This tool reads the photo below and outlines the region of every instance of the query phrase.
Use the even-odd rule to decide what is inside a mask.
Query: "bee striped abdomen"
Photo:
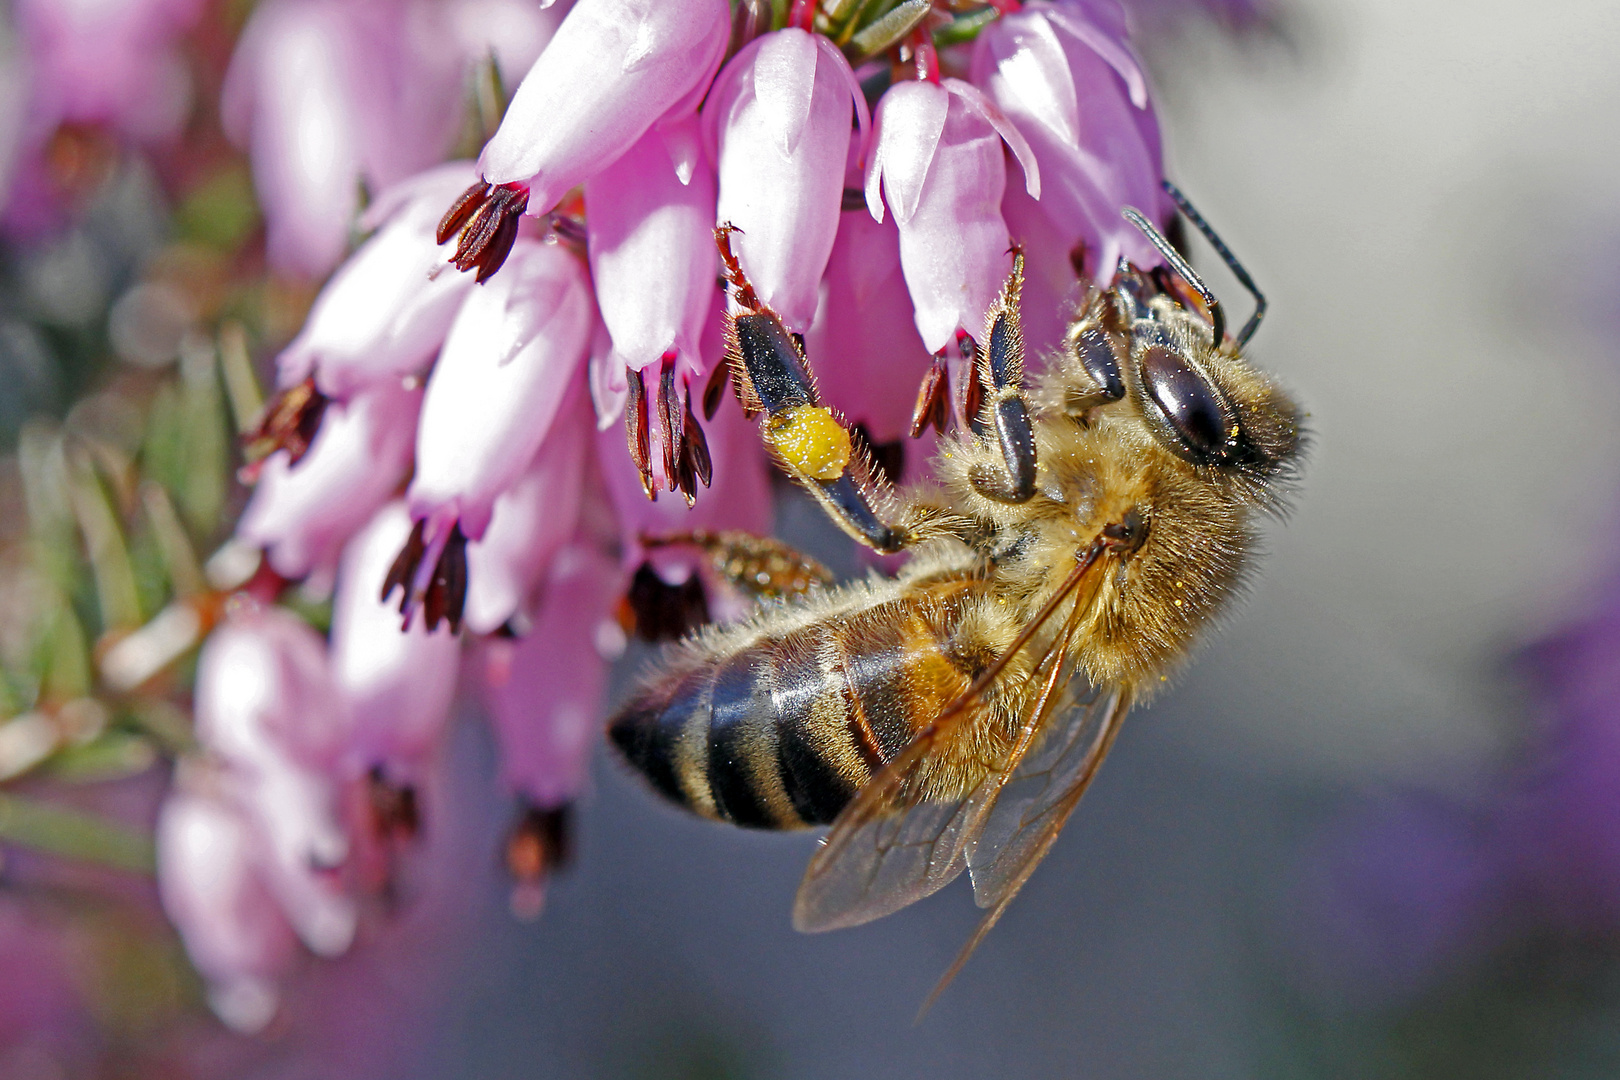
[[[968,585],[953,581],[909,597],[826,618],[777,637],[760,637],[678,669],[649,687],[612,720],[609,735],[621,752],[667,797],[704,816],[757,828],[791,828],[830,823],[859,789],[972,681],[949,647]]]

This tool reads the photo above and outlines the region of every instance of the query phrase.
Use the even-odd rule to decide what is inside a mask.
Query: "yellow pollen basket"
[[[852,450],[850,435],[838,422],[828,408],[804,405],[793,408],[770,420],[765,427],[764,434],[771,446],[785,462],[801,473],[818,480],[832,480],[841,475],[850,461]]]

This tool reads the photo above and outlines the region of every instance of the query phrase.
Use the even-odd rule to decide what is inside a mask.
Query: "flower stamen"
[[[675,641],[709,622],[710,618],[706,595],[698,575],[693,574],[678,584],[666,583],[649,562],[644,562],[635,572],[620,608],[620,622],[625,631],[648,642]]]
[[[659,417],[663,430],[663,458],[665,482],[672,487],[679,486],[677,482],[677,458],[683,448],[684,437],[683,424],[685,414],[675,376],[675,353],[667,352],[662,356],[658,398]]]
[[[480,180],[462,193],[442,217],[435,235],[440,245],[459,232],[460,239],[451,261],[461,271],[477,269],[476,280],[481,284],[501,268],[510,252],[518,234],[519,221],[527,208],[530,192],[527,184],[515,183],[492,185]]]
[[[946,432],[949,421],[949,374],[942,350],[933,357],[932,365],[921,381],[913,413],[909,435],[912,439],[920,438],[931,425],[942,435]]]
[[[649,421],[645,388],[640,371],[627,367],[626,374],[628,393],[625,409],[626,429],[628,450],[638,472],[644,492],[650,501],[656,500],[657,489],[652,472]]]
[[[515,915],[529,919],[537,917],[543,905],[545,881],[551,874],[568,865],[572,857],[572,811],[570,803],[544,808],[525,802],[507,837],[505,856],[508,871],[514,882],[511,906]]]
[[[696,488],[699,483],[706,488],[710,486],[712,478],[712,462],[705,434],[691,410],[689,393],[684,405],[685,413],[681,451],[677,475],[677,482],[689,505],[695,504]]]
[[[402,629],[407,629],[418,604],[422,605],[425,628],[430,632],[436,630],[440,622],[448,621],[452,633],[459,632],[467,594],[468,578],[466,551],[467,539],[456,522],[440,547],[426,542],[426,523],[424,519],[417,521],[405,544],[389,569],[379,599],[386,603],[396,588],[403,590],[399,610],[403,618]],[[417,585],[431,554],[432,571],[424,585]]]
[[[291,464],[297,464],[308,451],[317,433],[329,399],[316,388],[314,377],[310,377],[284,391],[268,405],[257,426],[242,435],[243,451],[248,462],[239,475],[244,483],[255,483],[265,459],[278,450],[287,450]]]

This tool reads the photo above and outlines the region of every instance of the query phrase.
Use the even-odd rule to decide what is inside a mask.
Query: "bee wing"
[[[1016,893],[1050,847],[1071,811],[1081,798],[1111,746],[1121,720],[1129,708],[1129,694],[1120,688],[1091,689],[1069,713],[1063,725],[1017,764],[1001,786],[999,794],[964,856],[970,869],[977,904],[984,909],[1004,906]]]
[[[859,925],[890,913],[935,892],[954,879],[966,865],[965,854],[976,839],[1004,782],[1022,754],[1023,743],[1004,759],[977,761],[986,778],[957,799],[929,798],[930,764],[940,746],[956,742],[961,725],[977,723],[989,710],[987,694],[1008,662],[1076,591],[1096,559],[1093,552],[1075,567],[1068,579],[1004,655],[861,790],[840,815],[810,863],[795,900],[793,923],[800,931],[821,931]],[[1060,664],[1073,627],[1071,623],[1031,669],[1033,674],[1050,664]],[[1055,681],[1058,669],[1047,667],[1048,683]]]
[[[919,1019],[951,982],[1050,849],[1110,749],[1130,705],[1130,694],[1119,687],[1105,690],[1092,689],[1061,730],[1052,733],[1045,743],[1014,766],[963,855],[970,869],[977,905],[990,909],[922,1006]]]

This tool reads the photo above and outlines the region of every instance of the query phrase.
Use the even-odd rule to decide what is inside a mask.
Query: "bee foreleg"
[[[1005,467],[1001,472],[986,468],[976,469],[969,478],[977,493],[999,502],[1017,504],[1029,501],[1035,493],[1037,458],[1033,426],[1023,388],[1023,347],[1019,309],[1023,267],[1022,249],[1013,248],[1013,267],[1001,294],[986,316],[985,348],[980,350],[976,376],[986,392],[974,426],[981,439],[988,439],[993,430]]]

